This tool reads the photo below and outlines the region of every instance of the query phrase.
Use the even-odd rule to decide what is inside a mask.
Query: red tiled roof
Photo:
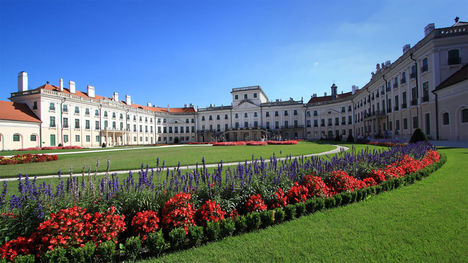
[[[453,74],[441,83],[439,85],[434,91],[437,91],[450,86],[468,79],[468,64],[465,64],[462,68]]]
[[[7,101],[0,101],[0,119],[5,120],[12,120],[30,122],[41,122],[39,118],[32,112],[26,104]]]
[[[160,112],[181,113],[189,113],[196,112],[195,108],[192,106],[193,107],[179,108],[168,108],[154,107],[144,106],[131,103],[131,107],[144,109],[147,110],[155,112]],[[109,98],[97,95],[94,96],[96,97],[89,97],[88,94],[80,91],[76,90],[74,94],[72,95],[75,95],[91,99],[102,100],[112,100]],[[36,89],[43,89],[60,92],[60,88],[56,86],[48,84],[44,84]],[[69,89],[64,88],[62,92],[63,92],[67,94],[72,94],[69,90]],[[127,104],[123,101],[120,101],[124,104]]]
[[[332,101],[332,96],[323,96],[319,97],[313,97],[309,100],[308,104],[324,102],[328,101]],[[346,92],[348,93],[337,94],[337,99],[342,99],[347,97],[352,96],[352,92]],[[357,89],[356,92],[358,91]]]

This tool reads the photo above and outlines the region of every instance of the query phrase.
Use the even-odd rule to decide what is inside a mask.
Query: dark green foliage
[[[169,237],[171,248],[175,250],[183,248],[185,246],[186,234],[185,229],[182,227],[178,227],[169,232]]]
[[[86,262],[90,262],[94,260],[95,246],[96,245],[92,242],[88,242],[82,247],[75,248],[71,248],[69,251],[70,257],[70,262],[75,263]]]
[[[101,263],[108,262],[114,262],[116,255],[116,247],[115,243],[111,241],[107,241],[100,244],[96,247],[95,254],[96,258],[96,262],[103,262]]]
[[[205,231],[207,238],[210,241],[214,241],[218,239],[220,235],[221,230],[220,227],[220,223],[218,222],[209,221],[206,226]]]
[[[261,220],[260,213],[254,212],[252,213],[251,213],[246,216],[247,222],[247,227],[250,231],[255,230],[259,228],[261,224]]]
[[[353,191],[351,194],[351,201],[349,202],[356,202],[357,200],[357,194],[358,196],[357,191]]]
[[[342,202],[342,198],[341,194],[337,194],[336,196],[335,194],[335,202],[336,200],[335,205],[336,206],[340,206]]]
[[[235,231],[237,234],[245,232],[247,228],[247,221],[246,216],[240,216],[235,222]]]
[[[14,262],[17,263],[33,263],[35,262],[35,258],[33,254],[28,254],[30,255],[20,255],[16,257]],[[2,261],[0,261],[0,262],[4,262]]]
[[[315,211],[318,211],[323,209],[324,207],[325,209],[325,199],[321,198],[317,198],[319,199],[316,199],[316,206]]]
[[[331,208],[336,206],[336,201],[334,197],[329,197],[325,199],[325,207],[327,208]]]
[[[187,235],[189,242],[189,246],[192,247],[192,246],[197,247],[201,245],[204,239],[204,232],[203,227],[199,226],[191,226],[188,231],[188,235]]]
[[[282,223],[285,219],[285,213],[283,209],[282,208],[279,208],[275,209],[275,223],[280,224],[278,223]]]
[[[221,221],[220,223],[221,227],[221,231],[220,236],[222,238],[230,236],[234,233],[235,229],[235,222],[230,218],[226,218],[226,219]]]
[[[262,228],[263,227],[267,227],[273,224],[274,220],[274,211],[272,210],[265,210],[260,213],[261,221]]]
[[[307,213],[311,213],[315,212],[316,204],[316,198],[312,198],[314,199],[309,199],[305,202],[306,210]]]
[[[67,256],[67,251],[65,248],[59,247],[60,248],[56,248],[53,250],[48,251],[43,255],[40,257],[41,262],[49,262],[66,263],[70,262]]]
[[[341,194],[342,200],[341,204],[344,205],[349,204],[347,203],[351,203],[353,196],[352,198],[352,193],[346,192]]]
[[[164,239],[162,231],[157,231],[148,234],[144,244],[148,250],[151,256],[157,256],[159,255],[163,252],[167,245]]]
[[[410,139],[409,143],[414,143],[422,141],[426,141],[428,140],[427,137],[423,131],[419,128],[417,128],[413,133]]]
[[[284,206],[285,216],[285,220],[291,220],[295,218],[296,212],[296,206],[292,204],[290,204],[285,207]]]
[[[124,249],[126,257],[130,260],[134,262],[140,253],[142,247],[142,243],[140,237],[138,236],[132,236],[134,237],[129,237],[125,242]]]
[[[354,143],[354,138],[352,134],[349,134],[346,141],[350,143]]]
[[[305,203],[301,202],[295,204],[296,210],[296,217],[298,218],[306,214],[306,207]]]

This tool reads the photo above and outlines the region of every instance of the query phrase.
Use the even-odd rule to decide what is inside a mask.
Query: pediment
[[[233,108],[235,109],[251,109],[260,107],[249,100],[244,100],[242,101],[238,104],[238,105]]]

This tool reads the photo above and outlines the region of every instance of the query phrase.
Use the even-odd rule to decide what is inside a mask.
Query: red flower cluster
[[[260,194],[256,194],[258,195],[252,195],[246,203],[245,206],[247,212],[258,212],[263,211],[267,209],[267,207],[264,202]]]
[[[307,198],[309,195],[307,187],[303,185],[299,185],[296,181],[294,185],[294,186],[291,187],[288,192],[288,202],[292,204],[300,202],[304,202],[308,199]]]
[[[53,161],[58,159],[58,155],[32,154],[26,154],[22,155],[16,155],[12,157],[8,158],[6,158],[2,156],[0,156],[0,165],[18,164],[31,163],[36,162],[40,162]]]
[[[293,140],[279,141],[270,141],[272,140],[266,142],[270,145],[287,145],[298,144],[298,141],[297,140]]]
[[[13,262],[16,257],[20,255],[27,255],[32,253],[33,247],[32,249],[33,240],[32,238],[18,237],[18,238],[8,241],[1,246],[0,249],[0,258],[5,258],[8,262]]]
[[[235,142],[216,142],[212,143],[212,146],[240,146],[248,144],[244,141],[237,141]]]
[[[162,210],[162,222],[165,227],[169,229],[182,226],[184,227],[186,234],[188,234],[188,227],[194,225],[195,225],[194,216],[196,211],[193,207],[193,205],[190,201],[192,196],[188,193],[184,193],[180,192],[165,203]]]
[[[48,146],[44,147],[38,147],[22,148],[17,150],[19,151],[23,151],[40,150],[54,150],[71,149],[82,149],[82,147],[78,146]]]
[[[322,178],[317,176],[311,175],[305,175],[302,184],[308,189],[308,193],[309,197],[325,197],[329,196],[329,189],[327,185],[323,182]]]
[[[371,178],[378,184],[382,182],[386,181],[386,177],[384,171],[380,169],[376,169],[378,170],[372,170],[372,173],[368,176],[371,176],[368,178]]]
[[[240,216],[237,210],[238,209],[235,209],[231,210],[231,211],[228,216],[234,221],[238,219]]]
[[[327,185],[330,189],[330,191],[334,194],[347,191],[353,192],[356,187],[358,187],[358,181],[357,179],[353,177],[348,175],[346,172],[342,171],[333,171],[328,179]]]
[[[149,210],[150,211],[142,211],[137,213],[132,220],[131,225],[135,231],[138,235],[142,236],[142,241],[146,241],[146,234],[154,232],[159,229],[159,225],[158,224],[160,221],[157,212]]]
[[[262,146],[267,145],[269,144],[265,141],[250,141],[246,142],[246,145],[255,146]]]
[[[367,177],[369,178],[366,178],[362,180],[366,185],[368,187],[372,186],[377,185],[376,181],[371,177]]]
[[[275,196],[270,206],[270,208],[273,208],[284,207],[288,204],[287,201],[287,197],[284,192],[281,188],[278,188],[277,193],[276,191]]]
[[[226,212],[221,209],[220,205],[216,203],[217,202],[211,200],[207,200],[197,211],[196,214],[196,218],[198,225],[205,226],[208,221],[219,222],[217,221],[223,220],[225,219],[224,215],[225,217]]]

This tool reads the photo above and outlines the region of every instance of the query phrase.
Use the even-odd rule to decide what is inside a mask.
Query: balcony
[[[452,65],[461,64],[461,57],[452,57],[448,58],[448,65]]]

